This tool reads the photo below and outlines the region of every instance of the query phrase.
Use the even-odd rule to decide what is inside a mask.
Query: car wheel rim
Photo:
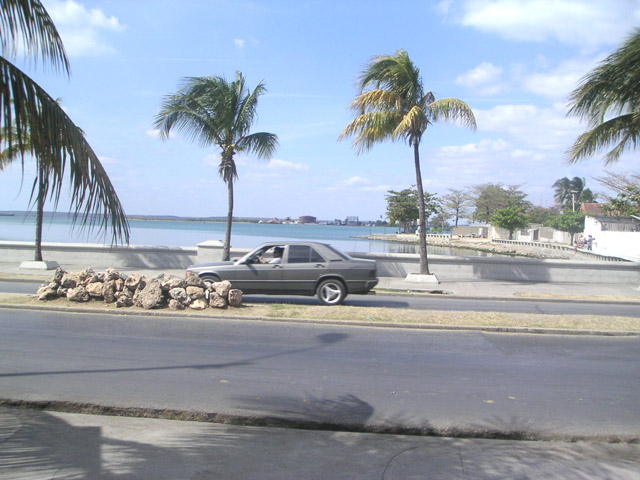
[[[328,303],[337,303],[341,296],[341,290],[338,285],[332,284],[328,284],[322,287],[322,295],[324,300]]]

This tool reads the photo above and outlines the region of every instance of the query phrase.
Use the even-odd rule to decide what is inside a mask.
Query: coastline
[[[508,245],[493,243],[490,239],[467,237],[458,237],[436,235],[427,238],[427,245],[472,250],[489,254],[504,256],[547,259],[571,259],[582,258],[579,253],[573,251],[559,250],[547,250],[543,248],[538,248],[525,245]],[[401,243],[418,244],[418,238],[417,234],[389,234],[383,235],[377,234],[364,237],[371,241],[379,241]]]

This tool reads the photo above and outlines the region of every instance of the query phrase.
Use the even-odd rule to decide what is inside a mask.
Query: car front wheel
[[[210,285],[214,283],[220,282],[220,278],[214,275],[207,274],[205,275],[200,276],[205,284],[206,285]]]
[[[318,286],[317,291],[317,296],[320,302],[324,305],[337,305],[342,303],[346,296],[346,289],[344,285],[340,280],[330,279],[322,281]]]

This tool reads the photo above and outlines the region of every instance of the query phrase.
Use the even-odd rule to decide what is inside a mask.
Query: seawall
[[[442,280],[460,281],[469,280],[495,280],[532,282],[634,284],[640,283],[640,263],[537,259],[501,257],[474,257],[431,255],[429,259],[430,270]],[[222,243],[218,241],[207,241],[192,247],[132,246],[109,246],[94,244],[43,243],[43,258],[57,262],[64,267],[123,268],[183,269],[192,264],[218,261],[222,260]],[[373,259],[377,261],[379,276],[400,277],[419,272],[419,256],[415,254],[359,253],[349,253],[355,258]],[[34,242],[20,242],[2,241],[0,245],[0,262],[18,264],[33,260]],[[232,249],[232,257],[237,258],[245,254],[249,249]]]

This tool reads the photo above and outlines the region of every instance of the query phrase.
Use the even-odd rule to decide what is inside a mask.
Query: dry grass
[[[39,301],[32,295],[0,294],[0,305],[50,306],[80,310],[98,310],[106,312],[131,313],[149,312],[159,314],[184,315],[211,318],[224,318],[253,319],[257,318],[280,319],[301,319],[319,322],[335,322],[402,325],[442,325],[460,327],[498,327],[542,329],[610,331],[615,332],[640,332],[640,318],[587,315],[552,315],[491,312],[463,312],[423,311],[407,309],[377,308],[341,306],[328,307],[317,305],[275,304],[246,304],[240,308],[218,309],[171,311],[167,309],[150,311],[135,307],[117,309],[115,305],[97,301],[85,303],[72,303],[63,298],[45,302]]]
[[[636,302],[640,303],[640,297],[605,295],[569,295],[546,293],[514,293],[513,296],[525,298],[544,298],[574,300],[608,301],[629,302]]]

